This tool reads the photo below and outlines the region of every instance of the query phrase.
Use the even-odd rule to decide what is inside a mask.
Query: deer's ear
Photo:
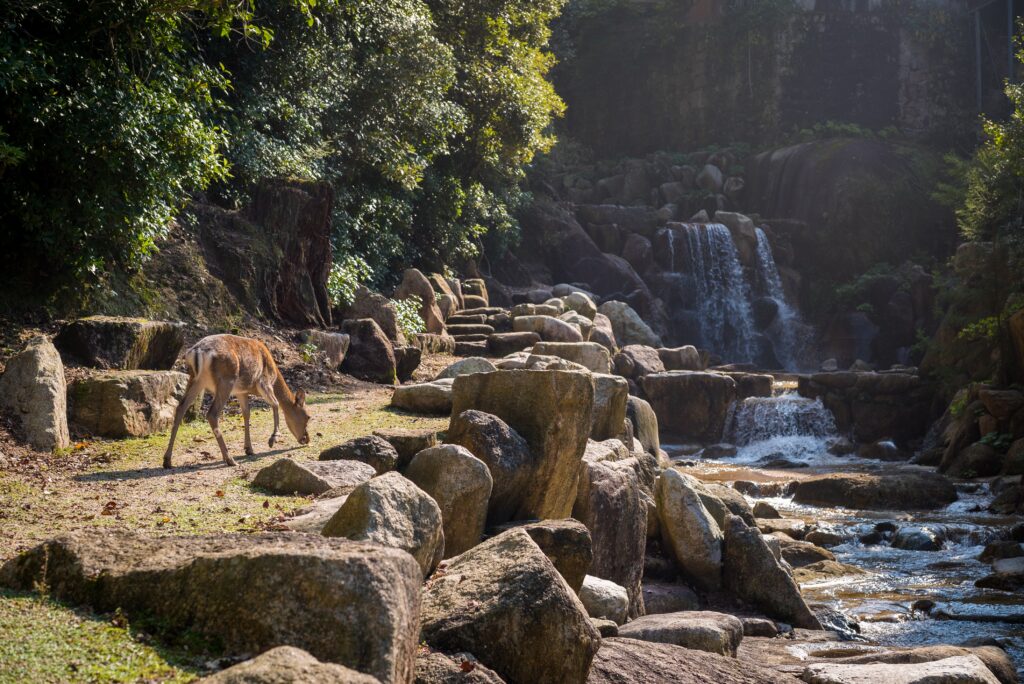
[[[303,389],[299,389],[295,395],[295,403],[297,407],[303,407],[305,403],[306,397],[306,391]]]

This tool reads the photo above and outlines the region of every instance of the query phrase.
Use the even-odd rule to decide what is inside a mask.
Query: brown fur
[[[279,422],[279,408],[284,412],[286,424],[294,436],[304,445],[309,442],[308,429],[309,415],[305,408],[305,392],[301,389],[293,396],[266,345],[260,341],[232,335],[213,335],[202,339],[185,353],[185,359],[189,367],[189,380],[185,395],[177,409],[163,464],[166,469],[172,467],[172,453],[177,431],[186,411],[205,390],[213,394],[213,401],[206,415],[227,465],[234,465],[219,429],[219,417],[231,395],[237,397],[242,411],[245,435],[245,453],[250,456],[254,453],[251,443],[249,425],[250,412],[249,395],[261,396],[273,409],[274,429],[268,443],[272,449],[278,436]]]

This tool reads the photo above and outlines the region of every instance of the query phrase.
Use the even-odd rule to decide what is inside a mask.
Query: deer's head
[[[295,394],[293,403],[289,405],[283,402],[285,422],[289,430],[301,444],[305,445],[310,442],[308,427],[311,418],[305,406],[306,394],[305,389],[299,389]]]

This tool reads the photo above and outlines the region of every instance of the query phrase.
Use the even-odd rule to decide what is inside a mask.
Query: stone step
[[[480,334],[465,334],[453,336],[453,339],[457,342],[485,342],[489,338],[489,334],[478,333]]]
[[[479,341],[465,342],[457,340],[455,344],[455,356],[481,356],[487,354],[487,343],[483,341]]]
[[[482,324],[477,325],[450,325],[446,328],[449,334],[457,338],[463,335],[489,335],[495,332],[493,326]]]
[[[468,307],[457,312],[455,315],[466,316],[479,315],[483,315],[487,316],[502,313],[507,313],[509,310],[499,307],[476,306],[472,307]]]
[[[487,341],[487,348],[490,353],[496,356],[505,356],[508,354],[524,350],[531,347],[542,339],[537,333],[531,332],[510,332],[508,333],[498,333],[488,336]]]
[[[446,326],[461,325],[479,325],[487,323],[487,315],[483,314],[470,314],[456,313],[448,318],[446,321]]]

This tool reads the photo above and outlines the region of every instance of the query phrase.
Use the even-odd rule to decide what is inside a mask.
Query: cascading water
[[[798,311],[787,302],[777,266],[767,237],[761,228],[757,228],[757,284],[764,297],[773,302],[777,312],[773,321],[765,330],[765,334],[773,344],[775,354],[784,369],[798,371],[805,346],[810,337],[810,329],[803,321]]]
[[[751,304],[750,288],[744,276],[735,245],[728,228],[720,224],[686,224],[683,229],[689,261],[688,266],[697,290],[697,311],[702,345],[713,350],[729,361],[751,362],[756,356],[755,332]],[[672,270],[675,270],[675,252],[672,232],[670,231]]]
[[[738,448],[737,456],[729,462],[752,464],[776,458],[784,458],[795,463],[812,464],[827,458],[828,442],[837,436],[835,421],[830,411],[817,399],[809,399],[790,392],[772,397],[750,397],[732,406],[726,429],[726,439]]]

